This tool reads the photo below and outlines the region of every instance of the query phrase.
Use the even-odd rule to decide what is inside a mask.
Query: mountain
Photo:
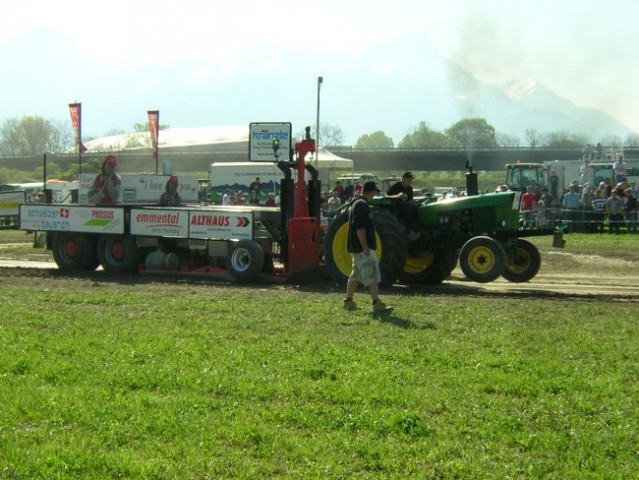
[[[193,60],[169,61],[163,64],[151,64],[140,60],[102,61],[89,56],[62,34],[45,29],[39,29],[0,46],[0,72],[4,87],[0,92],[0,120],[25,115],[35,115],[68,121],[68,103],[79,100],[83,105],[83,137],[100,137],[113,130],[130,131],[134,123],[146,123],[146,110],[160,110],[162,124],[184,128],[248,124],[259,121],[291,121],[297,134],[306,125],[315,126],[317,107],[317,76],[325,77],[320,92],[320,120],[339,127],[344,131],[347,143],[354,143],[360,135],[382,130],[398,142],[423,120],[433,129],[442,131],[464,117],[483,117],[499,131],[523,139],[525,130],[532,128],[542,133],[561,130],[589,135],[595,140],[609,134],[625,136],[630,130],[604,112],[579,107],[538,84],[531,82],[494,86],[481,82],[470,73],[443,57],[422,37],[415,35],[364,50],[328,53],[272,48],[266,43],[225,65]]]

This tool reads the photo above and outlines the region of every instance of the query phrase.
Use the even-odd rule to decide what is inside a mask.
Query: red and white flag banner
[[[81,137],[81,103],[70,103],[69,106],[71,118],[72,127],[75,134],[76,144],[78,147],[81,154],[87,151],[87,148],[82,144]]]
[[[151,137],[151,141],[153,149],[153,155],[154,159],[158,160],[158,154],[159,132],[159,111],[148,111],[148,118]]]

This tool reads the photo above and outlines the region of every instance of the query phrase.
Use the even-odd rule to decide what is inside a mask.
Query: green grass
[[[45,289],[6,284],[0,296],[0,478],[143,478],[166,479],[203,478],[562,478],[634,478],[638,468],[639,409],[637,404],[639,343],[635,302],[497,297],[450,297],[443,292],[387,291],[383,297],[398,308],[395,316],[378,318],[368,313],[368,306],[352,314],[340,309],[343,292],[334,289],[250,288],[182,282],[127,285],[112,279],[80,286],[73,279],[57,278]]]

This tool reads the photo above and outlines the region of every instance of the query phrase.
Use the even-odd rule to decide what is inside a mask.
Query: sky
[[[3,3],[0,18],[0,48],[41,28],[47,28],[64,36],[86,56],[100,63],[104,74],[125,77],[132,67],[186,62],[190,65],[206,65],[199,69],[194,66],[188,74],[195,78],[218,77],[231,74],[245,58],[261,58],[260,69],[276,68],[278,56],[296,54],[300,65],[313,79],[323,73],[313,71],[313,53],[326,57],[347,53],[351,58],[402,37],[421,35],[436,49],[484,81],[495,84],[515,79],[537,81],[580,106],[601,109],[639,133],[638,92],[639,65],[635,50],[639,42],[636,20],[639,16],[639,2],[632,0],[338,0],[303,2],[296,0],[182,0],[178,2],[163,0],[21,0]],[[0,90],[25,96],[27,106],[29,79],[13,77],[11,62],[0,64]],[[27,114],[49,117],[49,112],[36,112],[37,106],[23,107],[22,111],[8,111],[0,105],[0,119]],[[52,98],[64,110],[70,101],[91,102],[91,98],[67,98]],[[323,102],[330,104],[331,89],[329,77],[322,86]],[[158,84],[149,78],[148,83],[135,87],[152,91]],[[81,76],[72,76],[65,81],[82,82]],[[113,129],[130,127],[126,125],[112,125]],[[233,108],[222,104],[219,109]]]

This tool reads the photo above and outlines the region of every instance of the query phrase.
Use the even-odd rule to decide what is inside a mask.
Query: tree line
[[[607,146],[639,146],[639,134],[631,134],[626,139],[613,135],[608,135],[594,141],[586,136],[565,131],[543,133],[531,128],[525,130],[523,142],[517,137],[499,132],[483,118],[465,118],[455,123],[442,132],[430,128],[426,122],[420,122],[416,127],[412,127],[396,146],[398,148],[462,148],[468,151],[476,149],[525,146],[532,147],[545,147],[580,148],[588,144],[600,143]],[[56,154],[72,152],[74,148],[74,136],[69,122],[49,120],[39,116],[26,116],[6,119],[0,125],[0,157],[38,156],[46,152]],[[396,148],[393,139],[384,132],[381,130],[361,135],[355,143],[354,148]],[[344,145],[344,133],[340,127],[327,123],[320,123],[320,145],[327,147]],[[150,147],[150,137],[142,134],[149,131],[148,124],[140,124],[133,125],[133,133],[128,134],[131,140],[126,142],[118,148]],[[127,134],[122,131],[111,131],[108,135]],[[166,129],[169,125],[161,125],[160,130]]]

